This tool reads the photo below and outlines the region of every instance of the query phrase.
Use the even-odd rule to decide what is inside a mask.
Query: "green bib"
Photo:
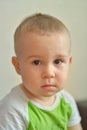
[[[69,103],[66,102],[64,98],[61,98],[60,102],[57,107],[52,110],[45,110],[38,107],[37,106],[30,102],[28,102],[28,107],[29,121],[28,126],[26,130],[67,130],[68,126],[68,124],[70,117],[72,113],[72,109]]]

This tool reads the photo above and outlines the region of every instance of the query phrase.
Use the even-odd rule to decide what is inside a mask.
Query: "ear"
[[[20,75],[21,73],[20,69],[20,65],[17,57],[13,56],[12,59],[12,63],[17,73]]]
[[[72,61],[72,56],[70,56],[69,58],[69,62],[71,65]]]

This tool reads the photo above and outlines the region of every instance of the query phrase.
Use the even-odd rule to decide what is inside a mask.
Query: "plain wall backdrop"
[[[0,99],[6,95],[13,87],[21,82],[21,78],[16,73],[11,63],[11,58],[14,54],[14,43],[13,38],[14,32],[16,28],[23,19],[27,16],[38,12],[45,13],[52,15],[58,18],[63,21],[68,28],[71,34],[72,42],[72,50],[73,62],[71,66],[71,70],[69,78],[69,81],[66,88],[77,100],[82,100],[87,99],[87,51],[87,0],[0,0]]]

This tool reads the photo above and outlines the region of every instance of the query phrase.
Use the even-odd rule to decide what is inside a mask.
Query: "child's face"
[[[67,79],[68,74],[69,66],[71,62],[71,57],[69,53],[70,44],[69,41],[68,37],[66,37],[63,33],[62,35],[58,33],[54,33],[48,36],[49,35],[44,35],[42,36],[38,34],[33,33],[30,35],[27,34],[27,35],[21,39],[20,48],[22,49],[18,50],[20,51],[20,55],[18,59],[17,61],[17,59],[13,57],[13,63],[17,71],[22,77],[23,85],[29,94],[34,96],[37,97],[48,97],[53,95],[57,92],[64,88],[64,85]],[[22,48],[21,47],[22,45]]]

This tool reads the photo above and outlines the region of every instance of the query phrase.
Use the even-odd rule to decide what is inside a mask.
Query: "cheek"
[[[63,74],[61,78],[61,79],[63,83],[66,82],[67,78],[67,74]]]
[[[68,71],[65,70],[64,72],[64,70],[58,74],[58,79],[59,79],[61,83],[65,83],[68,77]]]
[[[25,84],[28,84],[33,85],[38,83],[38,79],[40,78],[37,73],[33,70],[29,69],[26,69],[26,70],[22,72],[22,79]]]

